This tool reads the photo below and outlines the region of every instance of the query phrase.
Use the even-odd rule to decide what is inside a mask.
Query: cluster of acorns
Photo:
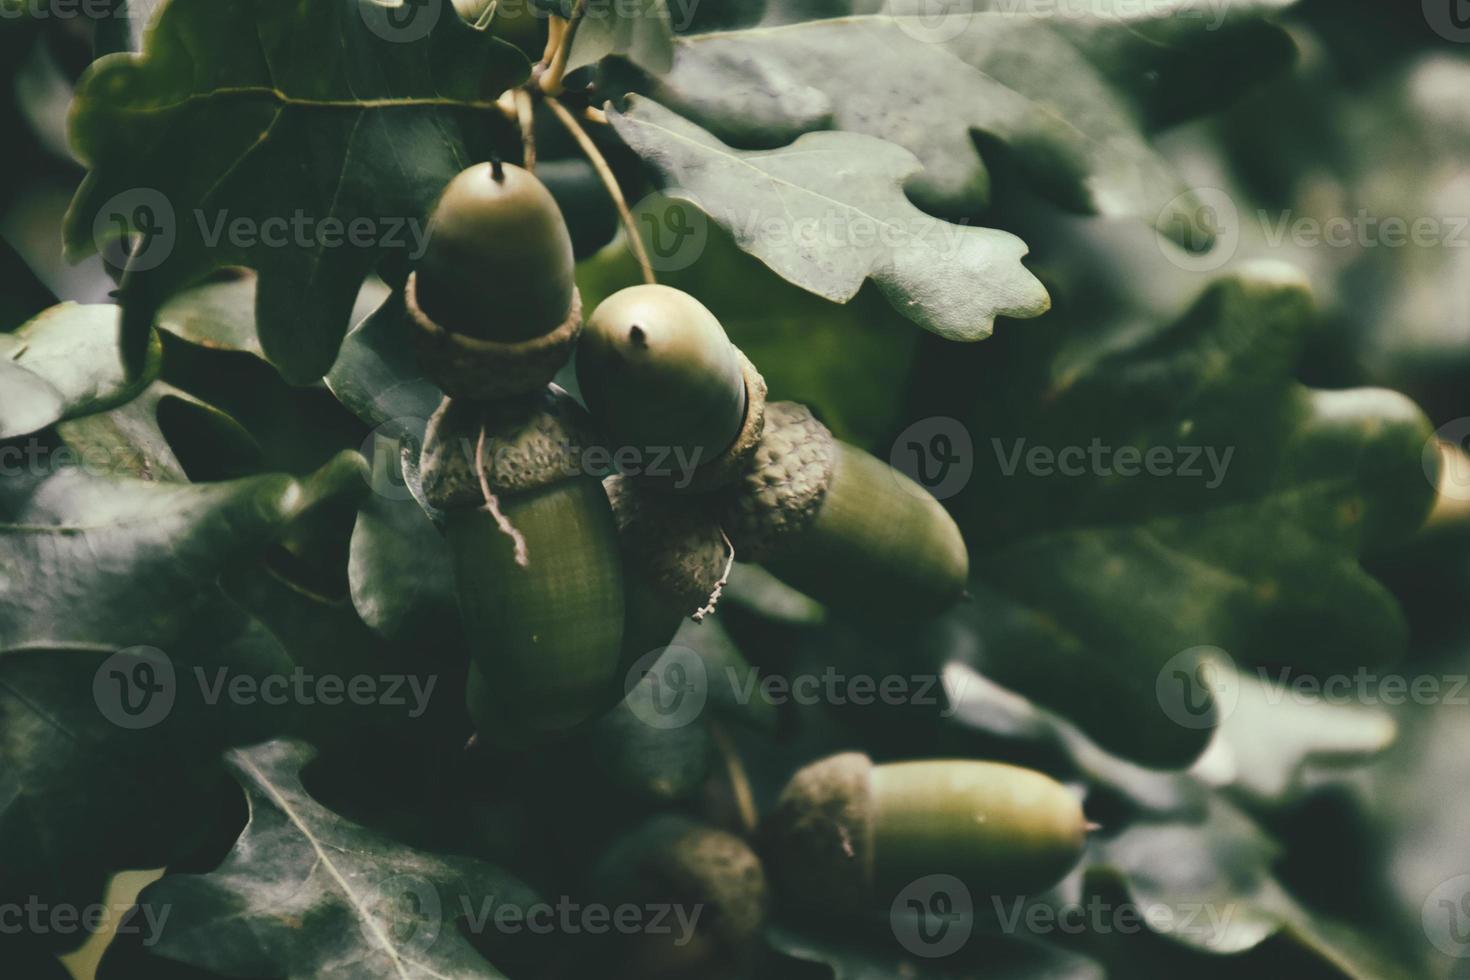
[[[969,558],[956,525],[932,495],[884,463],[835,439],[805,406],[766,400],[766,384],[710,311],[688,293],[658,285],[633,286],[608,298],[583,322],[569,234],[553,197],[534,175],[510,164],[474,166],[451,181],[433,215],[427,249],[406,290],[422,364],[448,396],[431,421],[420,460],[425,497],[445,514],[463,619],[474,650],[466,701],[482,738],[495,745],[522,746],[565,736],[611,708],[622,695],[625,672],[641,657],[669,643],[683,620],[710,612],[735,557],[755,562],[828,605],[898,618],[928,617],[962,596]],[[863,755],[834,756],[797,774],[763,831],[784,901],[831,910],[880,903],[896,884],[930,873],[950,873],[987,891],[1029,891],[1054,883],[1076,861],[1085,833],[1080,806],[1068,791],[1041,774],[993,763],[942,761],[875,766]],[[588,465],[588,459],[617,459],[620,448],[689,462],[691,470],[608,474]],[[574,354],[585,409],[550,381]]]

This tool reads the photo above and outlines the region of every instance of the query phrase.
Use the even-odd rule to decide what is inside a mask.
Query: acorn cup
[[[767,916],[769,899],[766,875],[759,859],[743,839],[678,814],[655,815],[613,842],[594,867],[588,885],[593,899],[613,909],[630,907],[655,911],[661,921],[614,937],[583,955],[597,964],[596,975],[642,980],[711,980],[739,976],[760,953],[759,935]]]
[[[475,165],[455,177],[446,187],[431,216],[425,252],[407,283],[405,301],[416,327],[416,344],[424,371],[451,397],[487,400],[529,395],[546,386],[569,358],[582,329],[580,297],[575,287],[573,246],[563,217],[551,193],[533,174],[517,166],[498,162]]]
[[[613,444],[671,452],[678,459],[699,461],[692,475],[637,474],[637,491],[703,491],[706,497],[682,523],[704,521],[703,539],[722,531],[740,560],[757,562],[821,602],[867,617],[904,620],[931,616],[963,595],[968,575],[968,553],[957,526],[937,500],[906,476],[860,450],[839,442],[802,405],[766,402],[765,384],[710,311],[688,294],[665,286],[634,286],[608,297],[591,315],[577,355],[578,378],[590,411]],[[660,562],[665,568],[688,559],[692,551]]]
[[[887,908],[906,887],[929,875],[948,875],[959,879],[974,896],[1029,896],[1056,885],[1076,864],[1084,850],[1087,826],[1080,803],[1065,787],[1039,772],[999,763],[964,760],[915,761],[876,765],[862,753],[845,753],[823,759],[796,772],[761,828],[761,852],[771,869],[780,898],[793,907],[822,915],[846,915]]]
[[[613,513],[598,478],[583,471],[582,450],[594,444],[584,411],[563,391],[554,387],[522,399],[485,403],[446,399],[429,423],[422,455],[423,492],[431,505],[447,512],[444,533],[451,544],[460,606],[473,657],[466,702],[482,737],[492,744],[517,745],[561,736],[611,707],[621,695],[620,657],[624,618],[623,570]]]
[[[626,671],[642,657],[667,646],[686,618],[700,619],[714,608],[730,565],[729,550],[706,500],[697,496],[679,496],[651,492],[633,478],[613,474],[603,483],[615,517],[625,566],[626,603],[623,666]]]

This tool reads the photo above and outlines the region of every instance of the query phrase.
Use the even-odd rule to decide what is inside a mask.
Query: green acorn
[[[641,285],[623,289],[602,302],[589,319],[577,353],[578,382],[587,405],[611,444],[664,455],[667,472],[638,474],[650,486],[668,490],[702,490],[731,482],[760,437],[765,393],[765,382],[730,340],[713,314],[688,293],[662,285]]]
[[[877,765],[861,753],[845,753],[822,760],[796,772],[762,826],[762,849],[783,899],[796,907],[824,913],[854,913],[887,907],[906,886],[926,876],[944,874],[959,878],[974,895],[1013,896],[1034,894],[1055,885],[1077,864],[1085,845],[1087,825],[1079,800],[1063,786],[1039,772],[1000,763],[959,760],[916,761]]]
[[[938,501],[910,478],[861,450],[838,441],[805,407],[788,401],[768,404],[763,436],[739,484],[729,492],[721,522],[741,559],[761,563],[783,580],[828,605],[875,618],[922,618],[936,613],[963,596],[968,576],[968,551],[956,524]]]
[[[769,906],[767,879],[759,858],[741,838],[677,814],[656,815],[612,843],[593,869],[589,884],[594,899],[607,906],[670,909],[666,924],[658,930],[637,930],[605,946],[610,962],[600,962],[599,975],[642,980],[712,980],[740,975],[760,947],[759,937]]]
[[[490,399],[529,394],[545,386],[568,359],[581,329],[580,299],[574,284],[574,256],[568,230],[553,196],[534,175],[518,166],[496,162],[473,166],[455,177],[444,191],[431,217],[425,251],[408,283],[406,301],[418,329],[417,340],[421,362],[432,379],[452,397]]]
[[[608,709],[621,695],[620,657],[624,617],[623,569],[612,510],[598,478],[583,471],[582,450],[593,444],[584,411],[563,391],[552,387],[535,397],[489,403],[446,400],[430,421],[422,456],[423,491],[430,504],[446,512],[444,530],[453,554],[459,603],[474,657],[466,702],[482,736],[491,742],[513,744],[559,736]]]

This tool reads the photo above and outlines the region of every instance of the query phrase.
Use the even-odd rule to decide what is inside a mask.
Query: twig
[[[562,23],[559,18],[552,18],[551,28],[555,29],[560,25],[560,30],[548,31],[548,50],[550,57],[543,55],[544,69],[539,75],[537,82],[542,92],[549,96],[555,96],[561,92],[567,63],[577,30],[586,8],[586,0],[578,0],[569,18]]]
[[[523,88],[515,91],[515,106],[520,128],[523,150],[523,165],[526,170],[534,172],[536,161],[536,149],[534,133],[534,108],[530,92]]]
[[[707,617],[715,613],[724,588],[728,583],[735,559],[735,549],[726,532],[721,527],[720,534],[728,550],[728,557],[726,565],[722,574],[711,593],[706,605],[694,613],[691,618],[697,623],[701,623]]]
[[[574,138],[602,180],[621,218],[629,246],[640,266],[645,284],[655,284],[656,280],[651,263],[635,222],[617,180],[605,158],[594,142],[568,109],[553,96],[547,96],[545,101],[562,124]]]
[[[500,531],[511,538],[514,545],[515,563],[521,567],[527,567],[529,563],[528,550],[524,536],[514,526],[500,509],[498,499],[490,487],[484,464],[484,457],[486,442],[486,428],[482,422],[479,433],[476,450],[475,461],[476,469],[485,503],[485,509],[495,520]]]
[[[718,721],[713,721],[708,725],[710,734],[723,764],[734,807],[739,829],[742,835],[748,837],[755,832],[759,819],[747,773],[732,738]]]

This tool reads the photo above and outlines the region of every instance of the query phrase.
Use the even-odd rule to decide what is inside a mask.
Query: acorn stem
[[[505,179],[504,164],[500,156],[497,154],[492,157],[490,162],[491,166],[493,179],[498,183],[503,183]]]
[[[562,124],[573,137],[601,179],[621,219],[629,247],[638,262],[645,284],[653,284],[657,282],[649,257],[637,227],[617,179],[599,148],[576,119],[562,103],[552,95],[548,94],[545,101]]]
[[[515,95],[515,104],[517,119],[519,124],[523,151],[523,167],[528,171],[534,173],[536,162],[536,145],[534,133],[534,108],[530,92],[525,89],[517,89]]]
[[[722,574],[710,594],[707,604],[692,614],[691,617],[695,623],[702,623],[706,617],[715,613],[724,588],[728,583],[735,561],[735,549],[724,529],[720,527],[719,532],[728,552],[728,558]]]
[[[529,566],[528,547],[525,538],[500,509],[497,496],[490,486],[484,461],[487,434],[486,427],[482,422],[479,431],[476,449],[475,465],[482,493],[484,497],[484,509],[492,516],[501,532],[512,540],[514,547],[514,559],[517,566],[524,568]]]

